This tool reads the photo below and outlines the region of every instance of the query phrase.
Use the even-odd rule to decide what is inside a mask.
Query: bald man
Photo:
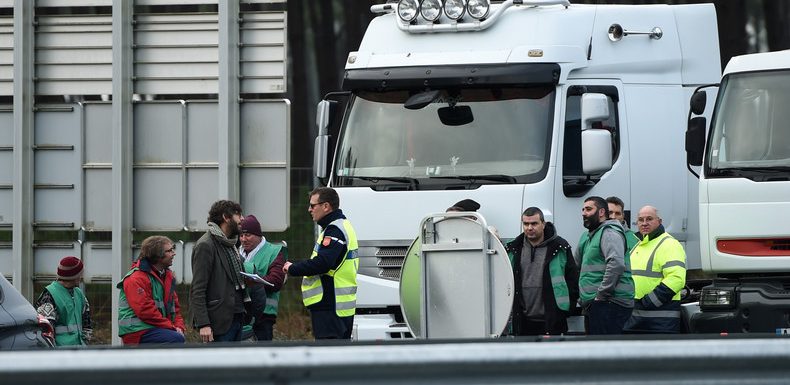
[[[686,258],[684,250],[679,242],[664,230],[657,208],[650,206],[645,206],[639,210],[637,220],[640,242],[631,250],[630,258],[633,278],[635,286],[635,306],[630,319],[626,322],[624,333],[680,333],[680,291],[685,286],[686,272]]]

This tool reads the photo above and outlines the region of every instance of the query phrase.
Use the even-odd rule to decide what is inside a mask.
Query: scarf
[[[240,273],[242,270],[241,261],[237,253],[235,246],[237,242],[237,237],[231,238],[229,239],[224,233],[218,225],[212,222],[208,222],[208,229],[210,233],[219,243],[226,256],[233,271],[231,275],[236,290],[241,290],[246,288],[243,278]]]

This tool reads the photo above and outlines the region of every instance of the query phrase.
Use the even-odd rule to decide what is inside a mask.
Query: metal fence
[[[618,384],[633,383],[672,384],[786,384],[790,378],[790,338],[757,338],[753,339],[626,340],[576,340],[548,342],[494,341],[384,344],[302,345],[261,347],[252,345],[145,349],[60,350],[41,352],[0,352],[0,378],[3,384],[114,384],[191,384],[452,384]]]

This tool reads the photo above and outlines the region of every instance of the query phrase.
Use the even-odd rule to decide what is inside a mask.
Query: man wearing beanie
[[[79,287],[82,278],[83,264],[81,260],[73,256],[67,256],[60,260],[57,270],[57,280],[48,285],[36,301],[35,306],[38,313],[48,319],[54,328],[56,346],[87,345],[92,336],[92,325],[89,302]]]
[[[240,341],[245,311],[244,301],[248,299],[245,281],[241,274],[242,262],[236,246],[241,230],[242,210],[238,203],[227,200],[220,200],[213,203],[208,216],[208,230],[196,243],[193,249],[191,259],[193,277],[190,292],[190,306],[193,326],[198,329],[202,342],[217,342]]]
[[[276,322],[280,294],[279,292],[285,280],[285,275],[282,269],[287,258],[287,249],[285,245],[268,242],[262,234],[260,223],[254,215],[248,215],[243,219],[241,227],[242,231],[240,237],[241,245],[239,249],[241,255],[244,260],[244,268],[245,272],[258,275],[272,285],[249,282],[249,291],[252,302],[252,316],[254,320],[251,326],[258,341],[271,341],[273,337],[273,326]]]

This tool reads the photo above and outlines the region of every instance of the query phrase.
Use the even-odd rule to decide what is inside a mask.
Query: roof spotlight
[[[447,17],[452,20],[458,20],[462,18],[465,12],[465,6],[466,8],[465,0],[445,0],[444,7],[444,12]]]
[[[479,20],[484,19],[488,15],[490,8],[490,4],[488,0],[468,0],[466,9],[470,16],[474,18]]]
[[[420,6],[420,13],[422,17],[426,20],[430,22],[434,22],[439,19],[442,11],[442,5],[441,0],[423,0]]]
[[[397,7],[397,13],[400,19],[406,23],[410,23],[416,19],[418,13],[419,5],[419,0],[399,0]]]

